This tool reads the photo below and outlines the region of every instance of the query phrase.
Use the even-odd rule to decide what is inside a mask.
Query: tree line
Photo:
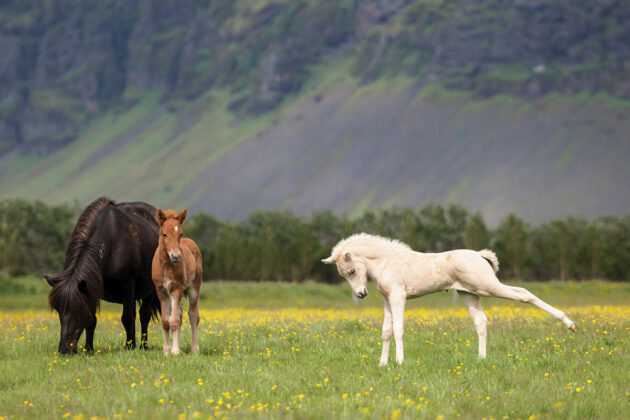
[[[604,216],[589,220],[578,217],[567,217],[532,226],[514,214],[507,215],[496,228],[489,228],[480,213],[473,213],[459,205],[428,205],[420,209],[396,208],[369,211],[356,218],[338,215],[330,211],[314,211],[309,217],[302,217],[287,211],[256,211],[243,221],[224,221],[204,212],[193,214],[184,226],[185,235],[195,240],[203,253],[204,279],[295,281],[311,280],[336,283],[340,278],[333,267],[320,263],[321,259],[329,256],[332,247],[341,239],[354,233],[365,232],[399,239],[420,252],[438,252],[460,248],[480,249],[489,248],[495,251],[500,261],[499,277],[504,280],[516,279],[541,281],[602,279],[624,281],[630,280],[630,216]],[[66,242],[82,208],[76,204],[48,205],[42,202],[19,199],[0,200],[0,274],[14,275],[58,272],[63,264]]]

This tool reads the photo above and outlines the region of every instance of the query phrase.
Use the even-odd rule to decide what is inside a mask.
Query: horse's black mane
[[[103,280],[101,276],[98,259],[98,250],[89,243],[96,226],[95,222],[100,213],[109,205],[115,202],[105,197],[101,197],[90,204],[83,212],[79,218],[71,234],[67,247],[63,271],[58,275],[50,278],[54,286],[48,297],[50,307],[61,313],[68,311],[74,312],[79,311],[86,311],[94,315],[99,306],[100,298],[103,293]],[[85,284],[84,288],[80,289],[79,284]]]

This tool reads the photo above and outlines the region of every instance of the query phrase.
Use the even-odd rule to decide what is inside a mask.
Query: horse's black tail
[[[161,321],[160,317],[161,313],[161,305],[156,293],[155,292],[141,300],[141,305],[149,305],[151,312],[151,319],[159,323]]]

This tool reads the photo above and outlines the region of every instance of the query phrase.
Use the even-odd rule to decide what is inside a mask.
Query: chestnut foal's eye
[[[355,269],[353,267],[350,271],[350,273],[351,275],[355,273]]]
[[[163,233],[162,236],[164,237],[168,236],[167,235]]]

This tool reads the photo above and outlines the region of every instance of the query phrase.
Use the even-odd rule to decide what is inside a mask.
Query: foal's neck
[[[378,257],[374,258],[362,257],[365,266],[367,271],[366,275],[367,273],[368,278],[377,283],[378,281],[376,274],[376,265],[378,265],[382,258]]]

